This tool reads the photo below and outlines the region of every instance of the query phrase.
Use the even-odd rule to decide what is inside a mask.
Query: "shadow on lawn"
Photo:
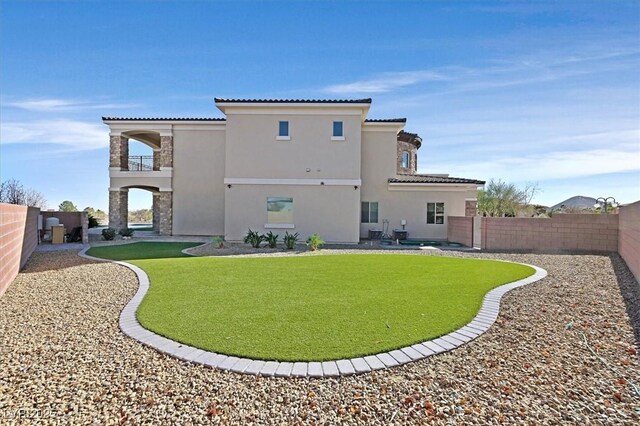
[[[625,302],[627,313],[631,321],[634,332],[636,345],[640,352],[640,285],[631,272],[622,258],[617,253],[609,255],[610,260],[617,279],[621,294]]]

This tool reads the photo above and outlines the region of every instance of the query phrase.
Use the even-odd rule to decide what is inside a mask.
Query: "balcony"
[[[110,168],[110,188],[156,188],[163,191],[170,191],[172,187],[172,178],[173,172],[171,168],[154,169],[154,156],[139,156],[128,156],[126,168]]]
[[[154,171],[153,164],[153,156],[128,156],[128,171]]]

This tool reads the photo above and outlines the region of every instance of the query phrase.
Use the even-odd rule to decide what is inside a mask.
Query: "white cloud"
[[[513,182],[540,181],[575,178],[605,174],[636,171],[640,171],[640,147],[637,142],[614,144],[607,148],[601,148],[578,151],[553,151],[541,154],[502,156],[469,163],[444,164],[440,163],[436,165],[439,172],[447,172],[465,177],[480,178],[487,178],[494,177]],[[423,173],[435,173],[435,170],[422,170]]]
[[[342,94],[365,93],[382,93],[389,92],[396,89],[421,83],[433,81],[442,81],[447,80],[446,76],[437,72],[424,70],[422,71],[390,72],[380,74],[375,77],[349,83],[329,86],[324,88],[323,91],[328,93],[341,95]]]
[[[23,109],[24,110],[42,112],[51,112],[68,111],[92,109],[103,109],[126,108],[138,107],[140,105],[121,103],[104,103],[89,101],[65,99],[47,98],[42,98],[40,99],[27,99],[6,103],[7,106]]]
[[[89,122],[64,119],[56,120],[37,120],[29,122],[0,122],[0,143],[4,145],[13,144],[50,144],[68,147],[77,150],[90,150],[103,148],[109,146],[109,138],[108,129],[103,125]]]

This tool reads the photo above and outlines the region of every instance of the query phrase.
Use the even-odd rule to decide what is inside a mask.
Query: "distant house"
[[[153,227],[162,235],[224,235],[228,241],[241,240],[249,228],[263,232],[299,232],[301,239],[317,231],[326,241],[352,243],[368,237],[370,230],[391,234],[394,229],[405,228],[411,238],[447,239],[447,215],[474,215],[476,210],[476,191],[483,181],[439,175],[417,174],[417,152],[423,141],[417,134],[404,131],[406,119],[367,119],[371,99],[339,100],[268,100],[215,98],[215,104],[226,118],[126,118],[102,117],[110,129],[110,151],[109,226],[117,229],[127,227],[128,190],[134,187],[153,192]],[[153,157],[129,156],[129,144],[132,139],[153,148]]]

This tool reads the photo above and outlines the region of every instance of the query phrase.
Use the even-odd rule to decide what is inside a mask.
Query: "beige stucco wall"
[[[221,130],[203,130],[194,130],[193,126],[188,130],[181,129],[179,125],[175,125],[173,131],[174,138],[173,179],[173,235],[222,235],[224,231],[225,201],[224,197],[225,143],[224,125],[218,126]]]
[[[281,242],[285,231],[300,233],[300,240],[304,241],[311,233],[318,233],[326,242],[358,242],[359,202],[359,191],[352,186],[260,185],[234,185],[226,190],[225,238],[230,241],[241,241],[249,228],[260,233],[271,231],[280,235]],[[267,197],[293,197],[293,207],[294,229],[271,229],[264,226],[267,222]]]
[[[314,115],[300,114],[267,114],[268,109],[259,109],[253,114],[239,114],[227,109],[227,117],[226,178],[237,178],[319,179],[323,178],[346,179],[360,179],[361,119],[360,115],[333,113],[328,112]],[[331,141],[333,121],[343,121],[344,141]],[[279,121],[289,121],[290,140],[276,140]]]
[[[369,229],[383,229],[383,219],[389,219],[389,234],[395,229],[401,229],[401,220],[407,220],[408,238],[447,239],[447,221],[446,216],[465,216],[465,199],[476,198],[476,188],[451,185],[437,187],[415,186],[391,187],[388,183],[388,179],[396,176],[397,130],[391,128],[387,131],[382,131],[382,127],[371,126],[372,130],[364,129],[362,143],[362,184],[361,193],[362,201],[379,202],[378,224],[366,223],[360,224],[360,234],[361,238],[367,238]],[[427,202],[445,202],[445,224],[426,224]]]

